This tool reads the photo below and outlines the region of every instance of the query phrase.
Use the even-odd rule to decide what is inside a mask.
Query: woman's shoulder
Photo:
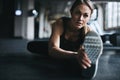
[[[57,19],[56,19],[54,23],[53,22],[52,26],[57,25],[58,26],[62,26],[70,20],[70,18],[68,17],[61,17]]]
[[[61,19],[66,20],[70,20],[72,18],[63,16],[62,18],[61,16]]]
[[[65,25],[68,23],[65,21],[68,21],[69,17],[63,17],[56,19],[54,23],[52,25],[52,31],[55,32],[53,31],[57,32],[56,31],[60,33],[62,35],[64,31],[65,27]]]
[[[62,34],[63,30],[63,19],[61,18],[59,18],[55,20],[56,21],[52,23],[52,32],[54,33],[55,31],[55,35],[56,33],[59,34],[57,33]]]
[[[70,17],[61,17],[57,19],[56,22],[62,22],[63,23],[65,21],[69,21],[70,19]]]

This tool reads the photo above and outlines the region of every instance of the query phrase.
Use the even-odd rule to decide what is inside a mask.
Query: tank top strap
[[[68,26],[68,24],[67,24],[70,19],[69,17],[62,17],[63,24],[63,28],[64,30],[62,35],[65,35],[66,29]]]

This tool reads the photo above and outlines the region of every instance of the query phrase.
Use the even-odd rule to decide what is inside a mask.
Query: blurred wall
[[[0,33],[0,38],[12,38],[14,33],[13,29],[14,31],[14,1],[16,0],[0,0],[0,6],[1,4],[0,9],[0,28],[1,26]]]

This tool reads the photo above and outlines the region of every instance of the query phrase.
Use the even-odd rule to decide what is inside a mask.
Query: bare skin
[[[58,19],[52,26],[52,32],[49,42],[49,55],[50,55],[56,58],[75,58],[77,59],[79,63],[82,68],[86,69],[86,68],[91,66],[91,62],[84,50],[84,49],[81,45],[80,47],[76,52],[72,51],[65,50],[61,48],[60,47],[60,37],[62,34],[64,30],[63,26],[63,22],[62,19]],[[89,27],[87,27],[87,23],[89,20],[91,16],[91,12],[90,8],[86,5],[84,4],[80,4],[82,5],[78,5],[71,13],[71,20],[68,22],[69,26],[66,31],[65,34],[65,38],[68,40],[76,41],[79,38],[78,34],[79,36],[79,31],[77,31],[83,27],[85,28],[85,34],[90,31]]]

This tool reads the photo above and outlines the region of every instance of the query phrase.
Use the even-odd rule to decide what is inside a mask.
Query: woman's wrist
[[[79,54],[77,53],[79,52],[74,52],[75,55]]]

